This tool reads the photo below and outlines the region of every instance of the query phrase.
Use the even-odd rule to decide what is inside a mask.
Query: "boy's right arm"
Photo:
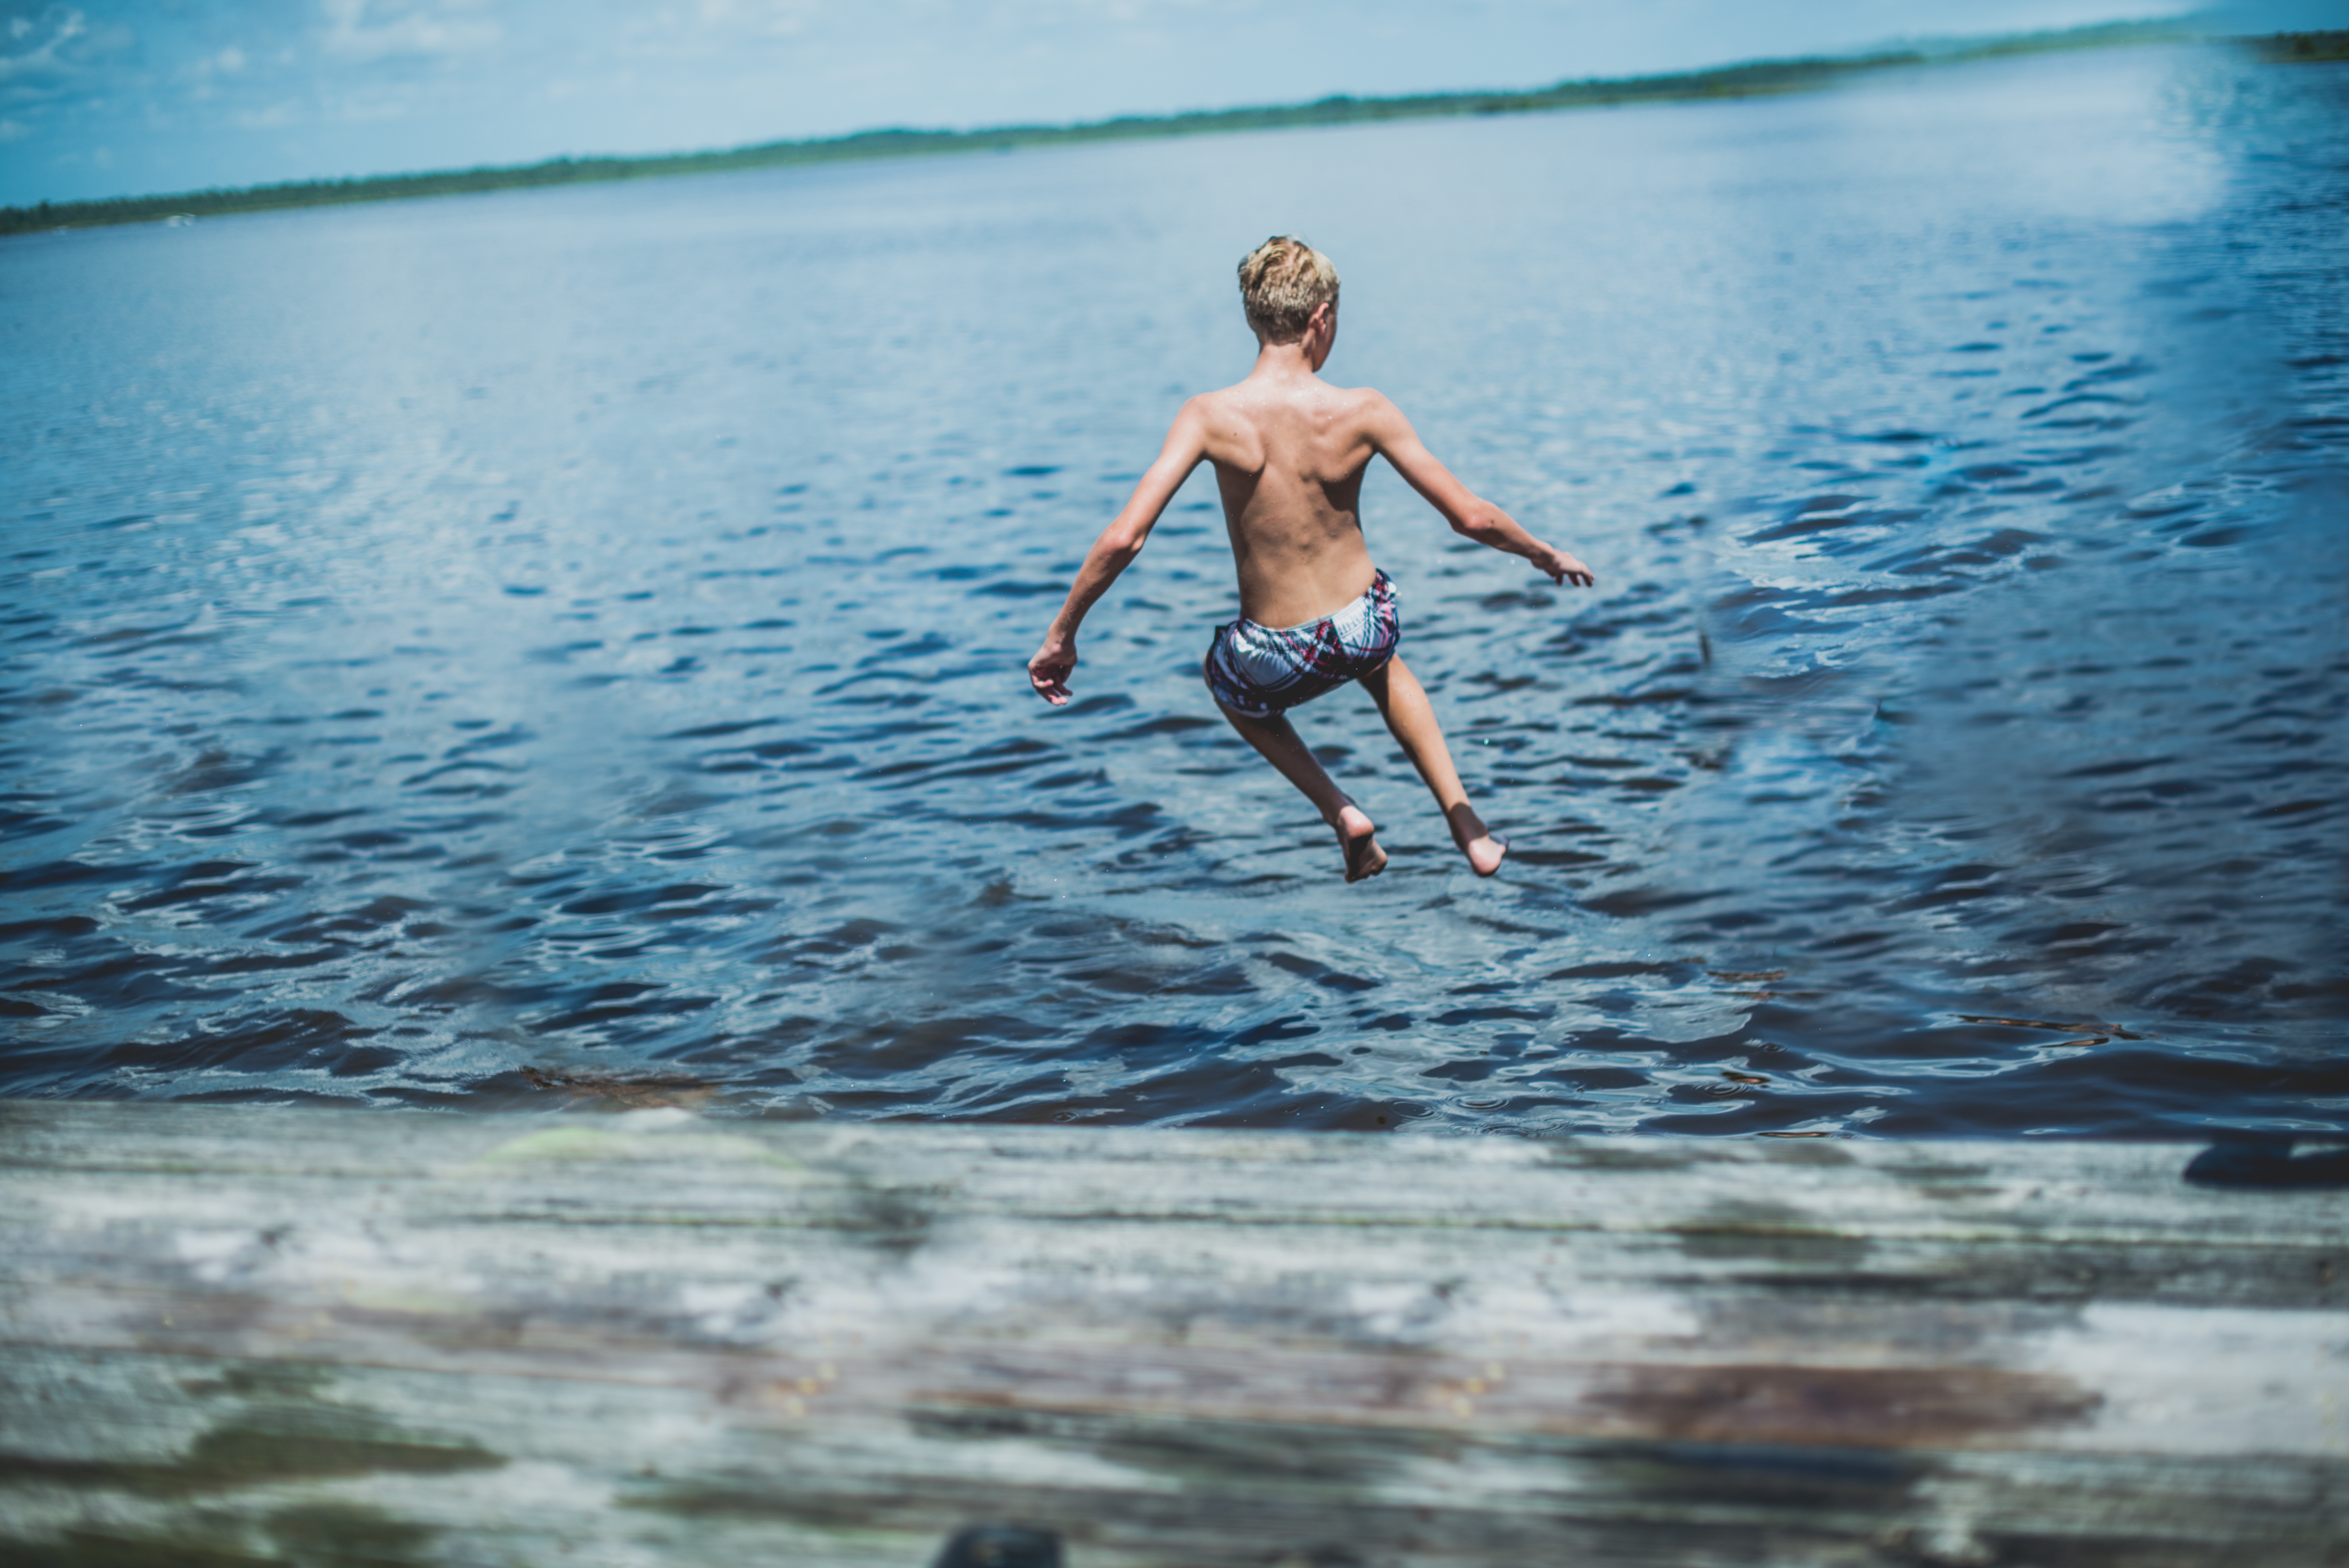
[[[1401,411],[1381,394],[1368,393],[1367,429],[1377,449],[1413,488],[1440,512],[1457,533],[1489,547],[1523,556],[1557,583],[1571,582],[1586,588],[1595,583],[1595,574],[1579,559],[1533,536],[1504,511],[1475,494],[1433,456]]]
[[[1063,706],[1071,700],[1067,681],[1077,663],[1076,634],[1086,613],[1137,555],[1173,496],[1206,455],[1206,416],[1199,398],[1185,403],[1168,434],[1158,458],[1139,481],[1128,502],[1092,546],[1062,607],[1029,665],[1032,686],[1051,706]]]

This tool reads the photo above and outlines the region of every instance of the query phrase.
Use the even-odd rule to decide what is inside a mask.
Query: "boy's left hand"
[[[1031,683],[1038,694],[1052,706],[1065,706],[1071,699],[1067,679],[1079,661],[1074,643],[1048,639],[1028,664]]]

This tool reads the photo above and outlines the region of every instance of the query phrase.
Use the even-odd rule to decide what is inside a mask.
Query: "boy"
[[[1165,505],[1202,459],[1214,462],[1237,571],[1243,619],[1217,629],[1203,670],[1213,695],[1232,726],[1311,801],[1338,834],[1349,883],[1381,872],[1387,861],[1371,820],[1333,781],[1285,717],[1285,711],[1351,679],[1363,686],[1446,815],[1454,839],[1479,876],[1494,874],[1506,851],[1468,803],[1426,694],[1394,651],[1400,636],[1395,592],[1385,573],[1373,566],[1360,528],[1361,480],[1372,456],[1382,456],[1464,537],[1526,558],[1555,582],[1590,586],[1596,578],[1579,560],[1533,537],[1504,512],[1467,490],[1427,451],[1398,408],[1375,390],[1334,388],[1317,377],[1334,344],[1340,279],[1328,259],[1293,238],[1274,236],[1239,265],[1245,315],[1260,345],[1254,369],[1240,384],[1189,399],[1128,503],[1094,543],[1030,669],[1033,687],[1052,706],[1066,705],[1081,618],[1140,551]]]

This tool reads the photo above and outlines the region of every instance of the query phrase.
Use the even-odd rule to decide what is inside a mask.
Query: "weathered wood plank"
[[[917,1563],[956,1523],[1009,1516],[1064,1531],[1077,1568],[1228,1563],[2349,1563],[2349,1192],[2209,1191],[2180,1182],[2188,1146],[1481,1140],[702,1122],[675,1112],[562,1119],[0,1104],[0,1544],[34,1561],[327,1561]]]

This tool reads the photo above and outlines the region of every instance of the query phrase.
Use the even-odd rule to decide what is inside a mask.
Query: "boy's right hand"
[[[1079,662],[1074,642],[1048,638],[1028,665],[1031,683],[1038,694],[1052,706],[1065,706],[1071,698],[1066,680]]]
[[[1595,574],[1588,567],[1570,553],[1547,546],[1546,555],[1536,559],[1535,563],[1538,569],[1552,578],[1554,583],[1563,584],[1570,580],[1576,586],[1588,587],[1595,585]]]

